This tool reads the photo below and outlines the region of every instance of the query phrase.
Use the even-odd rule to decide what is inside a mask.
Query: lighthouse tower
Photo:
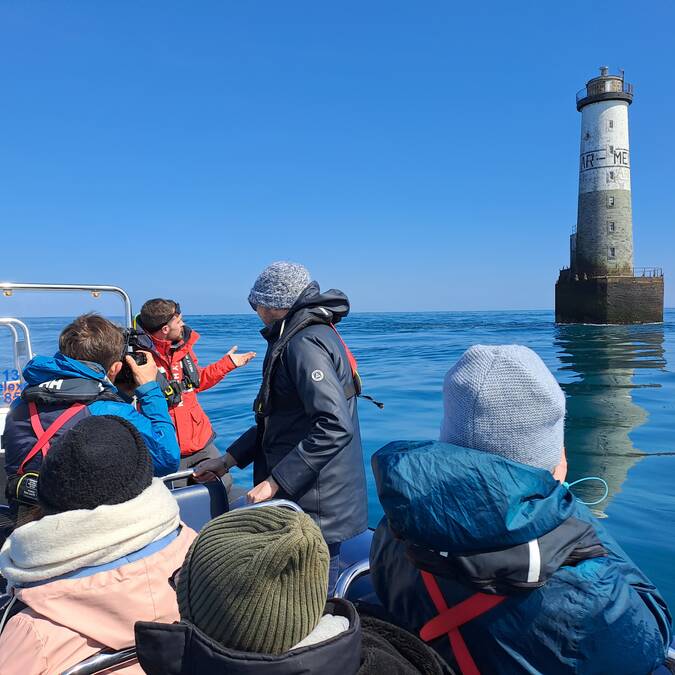
[[[625,83],[622,76],[608,75],[608,67],[602,67],[600,76],[590,80],[577,97],[577,109],[582,113],[580,155],[578,212],[575,247],[576,255],[572,265],[576,271],[590,275],[621,273],[633,274],[633,249],[628,110],[633,98],[632,85]]]
[[[570,267],[562,270],[556,288],[556,321],[560,323],[635,323],[663,321],[663,277],[660,268],[634,268],[628,109],[633,100],[633,86],[625,81],[623,75],[612,75],[604,65],[598,77],[591,79],[577,95],[577,109],[582,114],[579,171],[579,187],[577,225],[570,241]]]

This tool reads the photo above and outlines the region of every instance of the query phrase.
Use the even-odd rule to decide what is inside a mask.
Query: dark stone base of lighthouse
[[[627,324],[663,322],[664,276],[650,277],[607,276],[584,279],[573,279],[568,270],[563,270],[556,284],[555,293],[555,323]]]

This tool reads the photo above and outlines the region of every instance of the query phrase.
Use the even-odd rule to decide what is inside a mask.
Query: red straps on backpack
[[[454,655],[462,675],[481,675],[458,628],[487,612],[505,600],[506,596],[501,596],[482,593],[476,593],[453,607],[449,608],[434,576],[426,571],[420,571],[422,579],[434,605],[439,614],[427,622],[420,630],[420,636],[423,641],[428,642],[441,636],[447,634]]]
[[[83,403],[74,403],[57,417],[45,431],[40,420],[38,411],[35,402],[31,401],[28,404],[31,425],[38,441],[35,444],[26,456],[18,469],[17,474],[22,476],[26,464],[31,460],[41,451],[46,457],[50,446],[50,441],[57,432],[73,417],[86,407]]]

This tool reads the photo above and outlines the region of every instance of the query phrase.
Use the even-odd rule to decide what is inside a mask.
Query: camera
[[[133,374],[130,367],[126,361],[126,356],[131,356],[137,365],[143,365],[147,363],[147,357],[144,351],[149,351],[153,348],[152,340],[144,333],[132,328],[124,329],[125,347],[122,356],[122,367],[115,381],[116,385],[121,385],[127,388],[134,387],[134,381]]]

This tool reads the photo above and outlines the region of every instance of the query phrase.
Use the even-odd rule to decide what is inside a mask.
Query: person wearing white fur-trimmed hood
[[[0,672],[6,675],[40,675],[61,672],[105,648],[117,650],[134,645],[134,624],[138,619],[172,621],[179,619],[175,593],[169,581],[174,571],[179,568],[196,533],[180,522],[178,504],[160,479],[154,478],[151,459],[141,436],[132,424],[116,416],[97,416],[84,419],[64,435],[45,458],[38,483],[38,500],[42,517],[15,529],[0,553],[0,571],[14,597],[0,617]],[[127,675],[144,672],[135,663],[116,672]]]

